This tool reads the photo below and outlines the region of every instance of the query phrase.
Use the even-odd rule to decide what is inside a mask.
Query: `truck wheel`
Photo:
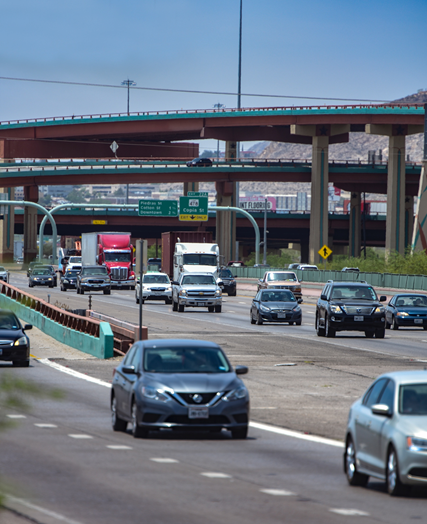
[[[176,302],[174,301],[172,301],[172,309],[173,311],[177,311],[178,310],[178,306]]]
[[[179,301],[178,303],[178,312],[184,312],[184,305],[179,304]]]
[[[104,295],[110,295],[111,293],[111,289],[107,289],[103,291]]]
[[[139,295],[136,295],[135,293],[135,298],[136,304],[139,304]]]
[[[84,295],[84,289],[80,288],[80,294],[83,295]]]
[[[213,313],[215,309],[215,307],[213,306],[208,306],[208,312]]]
[[[219,306],[215,306],[215,312],[217,313],[221,313],[222,309],[222,307],[220,304]]]

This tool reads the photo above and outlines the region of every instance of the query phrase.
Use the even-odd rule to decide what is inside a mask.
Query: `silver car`
[[[349,485],[366,485],[370,476],[385,480],[390,495],[402,494],[411,485],[420,485],[427,488],[427,371],[414,371],[389,372],[378,377],[363,396],[353,404],[350,410],[347,427],[344,460],[344,468]]]
[[[3,281],[8,283],[9,281],[9,272],[2,266],[0,266],[0,280],[4,280]]]
[[[142,304],[146,300],[163,300],[167,304],[172,304],[172,285],[167,274],[159,272],[150,272],[143,275],[142,286]],[[140,298],[140,284],[138,279],[135,288],[135,300],[138,305]]]
[[[130,422],[133,436],[137,438],[146,438],[152,430],[183,430],[219,432],[223,429],[231,431],[232,438],[243,439],[247,436],[249,417],[249,392],[238,375],[247,373],[248,368],[244,366],[237,366],[233,369],[222,349],[216,343],[200,340],[166,339],[138,341],[129,350],[122,362],[115,370],[111,393],[112,428],[116,431],[125,431]]]

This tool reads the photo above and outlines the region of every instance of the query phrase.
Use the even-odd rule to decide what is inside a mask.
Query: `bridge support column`
[[[357,258],[360,257],[361,249],[361,197],[360,193],[354,192],[351,193],[350,208],[349,233],[349,245],[348,256]]]
[[[199,182],[184,182],[183,193],[184,196],[187,196],[189,191],[198,192],[199,190]]]
[[[24,209],[24,264],[28,264],[37,257],[38,253],[37,244],[37,208],[26,206]],[[38,201],[38,186],[24,186],[24,200],[37,203]],[[53,245],[53,249],[57,248]]]
[[[414,197],[409,195],[405,196],[405,250],[411,247],[412,239],[412,235],[414,227]]]
[[[427,159],[424,160],[420,178],[418,195],[416,205],[416,213],[414,223],[412,241],[412,251],[425,251],[427,254]],[[427,154],[426,150],[425,154]]]
[[[15,222],[14,219],[15,215],[13,206],[5,206],[3,214],[3,222],[0,227],[0,261],[4,263],[13,262],[14,252],[14,226]],[[15,160],[8,158],[10,154],[5,140],[0,140],[0,163],[7,163]],[[4,193],[4,198],[8,200],[14,200],[15,188],[0,188],[0,193]]]

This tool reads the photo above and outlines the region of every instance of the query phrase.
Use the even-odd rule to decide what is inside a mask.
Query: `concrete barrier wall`
[[[44,333],[63,343],[81,351],[92,355],[100,359],[104,359],[113,357],[113,333],[108,322],[100,322],[99,338],[68,328],[44,316],[40,313],[10,298],[3,294],[0,294],[0,307],[11,310],[21,319],[26,323],[29,323],[40,329]]]

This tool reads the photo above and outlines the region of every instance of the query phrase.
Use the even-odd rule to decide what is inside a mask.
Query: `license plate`
[[[414,319],[414,323],[417,324],[421,324],[423,323],[423,319]]]
[[[286,314],[284,313],[278,313],[277,316],[277,318],[282,319],[286,318]]]
[[[204,307],[205,306],[205,302],[198,302],[197,305],[201,307]]]
[[[161,295],[161,292],[157,291],[152,292],[155,294],[153,295]]]
[[[204,419],[209,418],[209,408],[207,407],[198,406],[196,407],[189,407],[188,410],[188,417],[191,419],[199,419],[203,418]]]
[[[364,316],[355,316],[354,319],[354,321],[364,321]]]

